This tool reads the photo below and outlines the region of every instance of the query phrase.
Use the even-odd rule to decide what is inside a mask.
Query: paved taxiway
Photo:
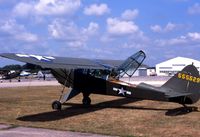
[[[14,81],[12,82],[6,81],[2,83],[0,83],[0,88],[5,88],[20,87],[35,86],[56,86],[61,85],[56,81],[43,81],[36,80],[32,81],[24,81],[20,82]]]
[[[55,80],[46,81],[40,80],[21,80],[21,82],[18,82],[17,80],[10,82],[7,80],[0,83],[0,88],[6,88],[15,87],[19,87],[36,86],[56,86],[61,85]],[[120,80],[124,81],[129,82],[129,83],[138,85],[139,83],[144,82],[148,84],[155,85],[155,86],[159,86],[165,83],[170,77],[135,77],[130,79],[128,78],[123,78]]]
[[[17,127],[9,125],[6,125],[0,124],[0,137],[32,137],[87,137],[110,137],[112,136],[107,136],[95,134],[87,133],[74,132],[66,131],[61,131],[46,129],[37,128],[21,127]]]

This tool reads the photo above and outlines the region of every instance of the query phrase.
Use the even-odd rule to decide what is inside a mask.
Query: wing
[[[43,68],[55,68],[72,69],[79,69],[77,68],[84,69],[109,69],[115,67],[115,65],[120,63],[121,62],[117,63],[118,61],[107,61],[110,62],[110,65],[104,65],[104,63],[101,63],[101,60],[94,60],[78,58],[59,57],[49,56],[42,56],[30,54],[23,54],[7,53],[4,53],[0,54],[1,57],[5,57],[6,58],[15,60],[32,64],[41,66]],[[106,60],[103,60],[103,62],[106,62]],[[111,63],[113,62],[113,64]]]

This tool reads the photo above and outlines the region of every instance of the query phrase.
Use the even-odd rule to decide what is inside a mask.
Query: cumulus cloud
[[[16,5],[13,10],[13,13],[17,16],[37,15],[58,15],[69,14],[73,14],[80,6],[81,5],[81,1],[79,0],[38,0],[40,1],[26,2],[21,2]]]
[[[123,35],[132,34],[138,31],[139,31],[139,27],[132,21],[128,21],[120,20],[116,18],[108,18],[107,21],[107,32],[112,35]]]
[[[140,30],[139,26],[136,25],[134,21],[126,20],[121,19],[123,18],[108,18],[106,22],[107,22],[107,24],[106,33],[102,36],[100,40],[106,44],[109,44],[110,46],[110,42],[115,43],[119,46],[125,49],[135,48],[136,50],[139,46],[143,45],[142,46],[141,48],[148,44],[147,43],[149,42],[149,38],[145,36],[143,32]],[[125,41],[125,45],[124,43]]]
[[[98,4],[93,4],[88,7],[85,7],[84,12],[85,15],[93,15],[100,16],[110,12],[110,10],[107,5],[108,4],[101,3],[103,4],[96,5]]]
[[[89,27],[84,28],[80,28],[73,22],[67,22],[64,20],[60,19],[56,19],[49,25],[48,26],[48,30],[49,32],[51,37],[56,40],[68,42],[66,43],[71,47],[77,48],[78,47],[84,46],[90,36],[92,36],[97,33],[98,29],[99,29],[99,25],[98,24],[94,22],[90,22],[88,26]]]
[[[28,32],[24,32],[21,34],[15,35],[15,37],[18,41],[19,40],[27,42],[37,42],[38,40],[38,36],[35,34],[30,33]]]
[[[13,11],[15,15],[24,16],[26,16],[33,12],[33,6],[31,4],[20,2],[22,3],[20,3],[15,6]]]
[[[121,18],[125,20],[131,20],[135,19],[138,15],[139,13],[138,9],[131,10],[129,9],[127,10],[126,10],[122,13]]]
[[[200,4],[199,3],[195,3],[193,6],[188,8],[188,13],[191,14],[200,14]]]
[[[83,29],[83,33],[86,34],[91,35],[95,34],[98,30],[99,29],[99,25],[97,23],[91,22],[90,22],[88,27]]]
[[[13,39],[18,40],[26,42],[35,42],[39,40],[37,39],[39,39],[37,35],[32,33],[28,32],[23,25],[19,25],[15,20],[8,20],[0,23],[1,24],[0,29],[0,34],[2,37],[9,38],[15,38]]]
[[[196,32],[190,32],[185,35],[180,36],[180,37],[169,39],[160,39],[155,41],[156,44],[160,46],[166,46],[177,45],[181,45],[179,46],[184,45],[191,45],[195,43],[200,43],[200,33]]]
[[[73,23],[75,22],[72,22],[66,23],[65,20],[57,19],[53,21],[52,24],[51,23],[48,27],[48,31],[49,31],[51,36],[55,39],[60,40],[69,40],[69,41],[71,40],[72,41],[77,39],[78,41],[79,37],[79,34],[77,26]]]
[[[162,29],[160,25],[152,25],[154,26],[150,26],[150,29],[154,32],[162,32]]]
[[[188,32],[187,37],[194,41],[199,41],[200,43],[200,33],[196,32],[192,32],[194,33],[189,33]]]
[[[160,25],[154,25],[150,26],[150,29],[154,32],[159,33],[163,33],[172,31],[177,28],[177,25],[170,22],[168,23],[167,23],[165,27],[161,27]]]

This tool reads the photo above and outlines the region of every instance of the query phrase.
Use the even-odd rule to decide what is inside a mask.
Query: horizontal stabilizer
[[[188,96],[192,94],[192,93],[185,92],[187,93],[176,92],[172,91],[174,92],[166,92],[165,94],[167,98],[179,97],[184,96]]]

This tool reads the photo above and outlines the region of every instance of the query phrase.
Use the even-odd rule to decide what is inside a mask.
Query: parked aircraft
[[[0,79],[2,79],[3,81],[3,79],[7,80],[11,79],[16,78],[20,75],[20,71],[16,70],[1,70],[1,78]]]
[[[45,56],[22,54],[6,53],[0,54],[0,56],[7,58],[29,63],[41,66],[42,68],[46,68],[50,69],[55,78],[65,87],[69,87],[71,90],[64,94],[64,89],[63,89],[59,100],[52,103],[52,108],[57,110],[61,110],[62,104],[80,93],[84,94],[83,95],[83,100],[82,101],[83,105],[89,106],[91,104],[91,100],[89,96],[92,93],[97,94],[119,96],[130,98],[134,98],[141,99],[161,101],[172,102],[182,104],[187,111],[191,111],[193,110],[185,105],[195,103],[199,100],[200,96],[200,79],[199,72],[193,64],[187,66],[181,71],[176,74],[163,85],[161,87],[157,87],[143,83],[141,83],[138,85],[134,85],[120,80],[119,78],[127,74],[130,78],[142,63],[146,57],[145,53],[143,51],[139,51],[123,61],[111,60],[97,60],[76,58]]]
[[[20,75],[18,76],[22,77],[26,77],[30,75],[31,75],[31,73],[27,71],[21,71]]]

